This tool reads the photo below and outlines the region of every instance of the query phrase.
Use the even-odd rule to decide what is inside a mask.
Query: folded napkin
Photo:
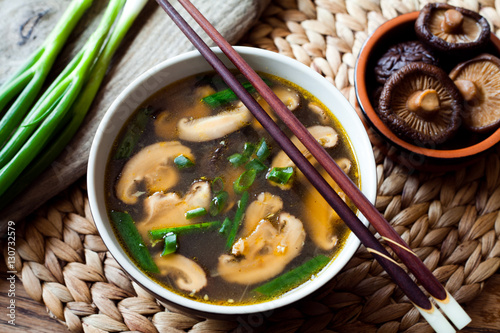
[[[75,137],[62,154],[40,178],[7,208],[0,212],[0,232],[4,234],[8,220],[20,220],[33,211],[49,199],[63,190],[85,174],[91,144],[98,125],[107,109],[115,98],[129,83],[148,69],[164,60],[193,49],[195,49],[173,23],[165,12],[157,6],[156,2],[150,0],[123,42],[94,102],[85,122]],[[42,2],[30,0],[0,1],[0,11],[9,22],[0,28],[0,34],[10,43],[0,46],[0,60],[3,68],[0,72],[0,85],[7,75],[22,63],[22,59],[28,56],[45,37],[69,3],[69,1],[53,2]],[[270,0],[192,0],[195,5],[230,43],[236,43],[259,17]],[[76,41],[67,47],[76,49],[94,29],[99,17],[107,2],[94,1],[94,5],[82,20],[90,20],[88,28],[83,22],[78,26],[73,34],[79,36]],[[192,26],[196,26],[194,22],[178,3],[174,3],[176,7]],[[211,47],[212,42],[196,27],[197,31]],[[88,17],[94,17],[93,21]]]

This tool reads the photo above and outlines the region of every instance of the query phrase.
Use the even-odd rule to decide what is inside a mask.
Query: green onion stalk
[[[51,68],[67,39],[82,16],[85,11],[91,6],[93,0],[74,0],[69,6],[57,24],[44,42],[40,47],[9,80],[4,83],[0,89],[0,113],[4,113],[0,122],[0,146],[4,145],[10,135],[19,124],[37,97]],[[4,114],[6,106],[12,102],[9,108]]]
[[[58,99],[52,99],[56,105],[51,107],[44,113],[38,114],[39,118],[33,117],[29,119],[34,123],[42,122],[35,131],[17,153],[0,171],[0,195],[4,198],[7,189],[28,165],[29,166],[8,192],[9,198],[13,198],[31,183],[39,174],[45,170],[67,145],[80,126],[99,88],[113,55],[132,24],[148,0],[128,0],[123,7],[125,0],[111,0],[98,29],[91,37],[82,50],[67,68],[48,90],[63,93]],[[103,50],[102,45],[118,13],[122,7],[123,11]],[[56,138],[52,137],[53,131],[58,126],[63,129]],[[69,122],[63,126],[60,122],[69,118]],[[60,85],[66,86],[66,89],[58,89]],[[74,103],[67,103],[68,99]],[[36,156],[36,160],[29,164]],[[85,88],[81,89],[85,82]],[[0,201],[4,205],[5,201]],[[49,92],[47,96],[51,96]]]

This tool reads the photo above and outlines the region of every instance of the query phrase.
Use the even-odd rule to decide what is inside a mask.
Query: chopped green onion
[[[180,169],[188,168],[193,166],[195,165],[193,161],[184,155],[182,154],[181,154],[175,158],[174,161],[175,165]]]
[[[221,223],[218,221],[212,221],[210,222],[206,222],[195,224],[186,225],[175,227],[163,228],[153,229],[149,231],[149,235],[152,240],[157,240],[161,239],[170,232],[180,235],[194,232],[199,231],[208,230],[221,227]]]
[[[176,251],[178,247],[177,238],[177,234],[173,233],[174,232],[170,232],[164,236],[164,249],[161,255],[162,256],[163,256],[176,252]]]
[[[212,181],[211,185],[213,194],[214,193],[217,194],[224,190],[224,182],[222,178],[221,177],[217,177]]]
[[[212,200],[209,208],[209,212],[211,216],[215,216],[221,213],[224,208],[229,197],[229,193],[225,191],[221,191],[221,192],[214,196]]]
[[[229,162],[234,166],[237,167],[242,165],[248,161],[248,157],[245,156],[239,153],[236,153],[228,157]]]
[[[267,176],[267,179],[276,183],[283,185],[287,183],[293,175],[294,171],[293,167],[285,167],[283,168],[279,167],[275,167],[270,170],[270,171]]]
[[[213,108],[226,104],[233,101],[237,100],[238,98],[234,92],[229,88],[218,92],[203,98],[202,101],[209,106]],[[255,92],[255,88],[251,84],[249,81],[242,83],[243,87],[250,93]]]
[[[257,147],[255,153],[259,160],[263,162],[264,161],[268,158],[270,154],[270,150],[265,139],[263,138],[262,138]]]
[[[185,214],[185,218],[189,220],[194,218],[203,216],[207,214],[207,210],[203,207],[199,207],[194,209],[193,209],[186,212]]]
[[[316,273],[330,261],[330,258],[324,255],[318,255],[305,263],[278,277],[252,290],[269,297],[285,292],[299,285],[309,279],[311,275]]]
[[[130,215],[125,212],[111,211],[110,216],[114,223],[117,231],[129,253],[138,265],[145,270],[149,272],[159,272],[158,268],[155,263],[150,253],[136,227],[135,223]]]
[[[255,151],[256,150],[256,146],[254,144],[247,142],[244,145],[243,151],[242,155],[248,158],[252,156],[252,155]]]
[[[253,168],[242,173],[238,178],[233,184],[233,189],[234,187],[235,192],[239,194],[248,189],[254,183],[257,172]]]
[[[267,168],[267,166],[258,159],[253,159],[245,165],[245,169],[247,170],[251,170],[252,169],[256,171],[258,173],[265,171]]]
[[[116,151],[114,158],[117,159],[121,159],[130,157],[140,137],[144,131],[149,118],[151,113],[151,109],[145,108],[139,111],[135,116],[128,127],[126,132],[123,137]]]
[[[240,200],[238,201],[237,208],[234,219],[231,229],[229,233],[228,239],[226,243],[226,251],[229,251],[233,244],[240,225],[242,223],[245,211],[248,204],[249,198],[249,193],[245,191],[242,196]]]
[[[228,235],[231,229],[232,225],[232,220],[227,217],[226,217],[223,222],[221,228],[219,229],[219,233],[226,235]]]
[[[229,103],[238,99],[235,93],[229,88],[225,89],[203,98],[202,101],[209,106],[213,108]],[[255,93],[255,88],[247,81],[242,83],[242,86],[250,93]],[[267,85],[271,85],[270,81],[265,78],[262,79]]]

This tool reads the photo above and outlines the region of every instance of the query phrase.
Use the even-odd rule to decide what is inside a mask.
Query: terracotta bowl
[[[91,148],[88,166],[87,182],[91,212],[100,235],[112,255],[130,277],[160,300],[178,309],[206,317],[234,319],[241,315],[261,314],[285,306],[308,296],[333,278],[351,258],[360,245],[359,239],[351,232],[342,250],[316,277],[277,298],[260,303],[244,305],[222,305],[203,303],[168,290],[153,280],[135,265],[122,248],[109,221],[105,200],[105,167],[113,144],[123,125],[136,108],[152,95],[162,88],[184,78],[212,70],[208,64],[196,50],[165,61],[147,71],[135,80],[118,96],[105,115],[98,129]],[[327,106],[343,126],[355,152],[360,167],[361,190],[372,203],[376,200],[376,168],[371,144],[362,123],[350,104],[337,89],[315,71],[299,62],[280,54],[255,48],[237,47],[236,49],[255,70],[279,76],[301,86],[313,94]],[[359,213],[361,220],[367,225],[367,220]],[[214,49],[219,56],[223,53],[219,49]],[[223,60],[229,67],[228,60]]]
[[[443,171],[449,170],[469,163],[473,163],[476,158],[496,145],[500,140],[500,129],[486,135],[475,135],[462,129],[449,143],[439,146],[417,146],[398,137],[382,122],[374,108],[372,99],[376,88],[381,85],[376,82],[374,70],[377,61],[389,47],[401,42],[417,40],[414,30],[414,24],[420,12],[413,12],[402,15],[383,24],[365,41],[357,60],[355,71],[355,85],[356,95],[366,123],[376,134],[377,140],[371,140],[386,154],[400,163],[409,167],[422,170]],[[492,33],[487,51],[497,56],[500,54],[500,40]],[[447,74],[460,60],[450,58],[440,62]]]

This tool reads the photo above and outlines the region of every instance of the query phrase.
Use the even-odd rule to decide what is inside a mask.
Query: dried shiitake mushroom
[[[392,75],[384,85],[380,98],[378,112],[381,119],[396,135],[404,139],[409,140],[417,144],[440,144],[453,136],[460,126],[460,117],[463,107],[463,100],[457,88],[445,72],[438,67],[419,62],[406,65]]]
[[[396,71],[407,64],[418,61],[436,65],[438,64],[438,60],[430,50],[419,41],[410,41],[397,44],[389,48],[381,57],[378,61],[375,67],[376,80],[382,84]]]
[[[483,54],[475,58],[459,64],[450,72],[449,76],[455,83],[465,100],[463,117],[465,125],[471,130],[477,132],[485,132],[496,129],[500,126],[500,59],[490,54]]]
[[[431,48],[441,52],[450,53],[456,53],[456,51],[475,50],[483,46],[488,42],[490,35],[490,27],[486,19],[477,13],[460,7],[456,7],[442,3],[428,3],[421,11],[415,23],[415,31],[419,39]]]

